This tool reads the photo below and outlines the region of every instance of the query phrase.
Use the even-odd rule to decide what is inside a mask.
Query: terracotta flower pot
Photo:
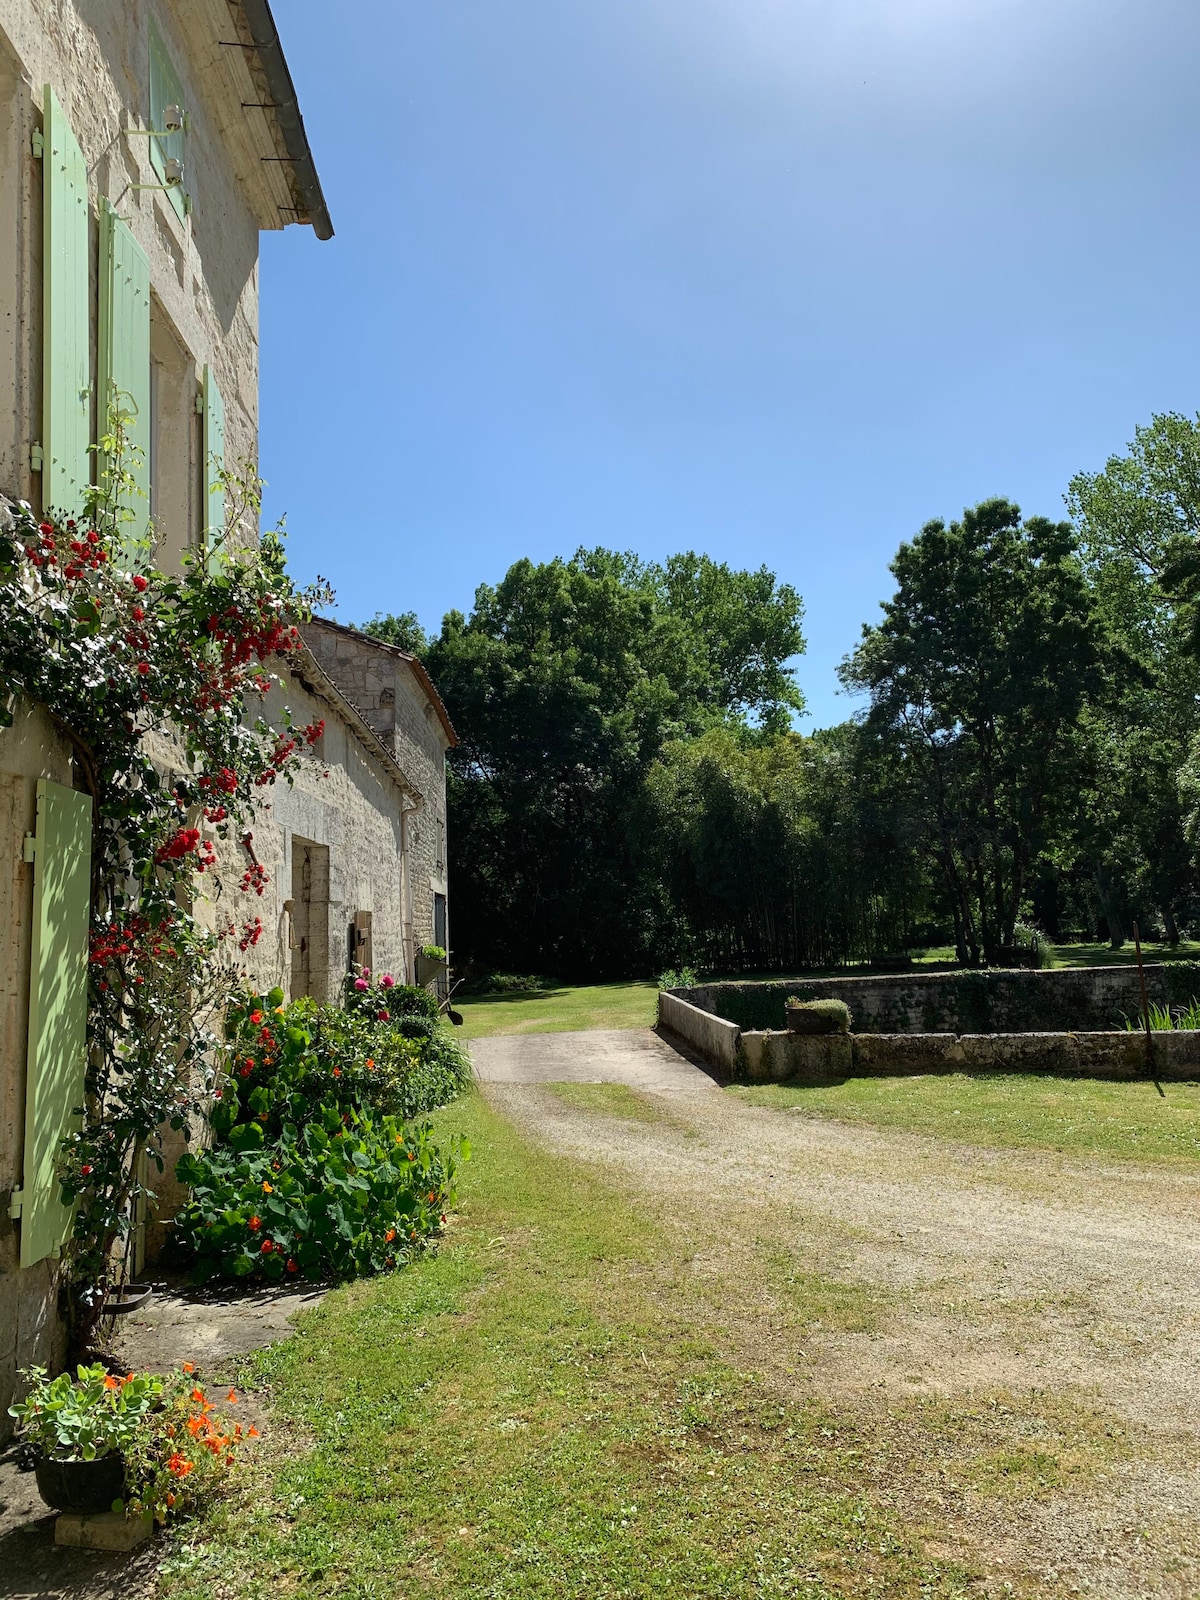
[[[62,1511],[93,1513],[111,1511],[114,1500],[123,1497],[125,1482],[124,1458],[118,1453],[113,1452],[93,1460],[67,1460],[39,1455],[35,1465],[35,1478],[40,1495],[48,1505]]]

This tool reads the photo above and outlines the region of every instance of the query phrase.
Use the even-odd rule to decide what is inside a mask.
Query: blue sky
[[[287,512],[293,571],[332,580],[344,622],[413,608],[429,628],[523,555],[542,560],[597,542],[655,557],[691,547],[739,565],[767,564],[804,594],[809,648],[798,669],[814,726],[846,716],[834,669],[890,589],[889,559],[924,521],[1001,492],[1030,512],[1059,515],[1069,475],[1102,464],[1153,411],[1200,409],[1199,7],[1191,0],[369,0],[335,14],[320,0],[277,0],[275,9],[338,236],[326,245],[298,228],[262,241],[262,455],[269,517]]]

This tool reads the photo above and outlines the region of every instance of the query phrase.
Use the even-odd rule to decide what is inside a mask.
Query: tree
[[[877,789],[863,761],[864,736],[853,723],[804,737],[792,732],[771,734],[725,726],[667,745],[647,776],[645,799],[648,814],[640,831],[647,879],[661,886],[660,960],[665,964],[692,963],[720,971],[786,970],[835,965],[851,958],[904,949],[910,943],[926,899],[925,885],[891,797]]]
[[[397,647],[414,656],[424,657],[429,647],[429,640],[414,611],[407,611],[399,614],[386,614],[379,612],[368,622],[361,625],[360,631],[383,642]]]
[[[803,649],[800,597],[765,570],[745,573],[690,553],[660,566],[600,548],[543,564],[517,561],[497,586],[480,586],[471,618],[450,612],[427,660],[461,737],[449,773],[450,834],[457,948],[488,964],[594,975],[632,971],[649,961],[656,919],[655,890],[638,876],[634,863],[637,800],[646,772],[666,742],[720,724],[783,726],[803,703],[787,661]]]
[[[944,887],[961,959],[994,961],[1011,940],[1035,864],[1065,827],[1070,804],[1075,725],[1083,709],[1105,686],[1108,654],[1105,634],[1085,578],[1072,525],[1035,517],[1024,523],[1016,505],[995,498],[966,511],[960,523],[929,522],[911,543],[902,544],[891,569],[899,584],[880,624],[869,628],[841,671],[846,685],[871,695],[865,726],[890,770],[897,795],[907,799],[921,845]]]
[[[1197,600],[1200,595],[1200,421],[1163,413],[1137,429],[1127,455],[1111,457],[1102,472],[1077,474],[1066,497],[1079,532],[1088,579],[1110,633],[1121,641],[1121,669],[1104,715],[1086,723],[1092,768],[1103,774],[1086,814],[1095,841],[1090,848],[1116,943],[1122,907],[1135,916],[1157,911],[1171,940],[1195,893],[1195,874],[1187,819],[1200,730],[1200,662],[1197,658]]]

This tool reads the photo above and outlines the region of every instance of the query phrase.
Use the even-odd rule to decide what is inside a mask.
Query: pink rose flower
[[[389,989],[393,987],[395,983],[394,977],[390,974],[384,974],[380,981],[381,985],[384,989]]]
[[[368,982],[364,977],[360,977],[355,980],[355,989],[359,992],[365,992],[370,987]]]

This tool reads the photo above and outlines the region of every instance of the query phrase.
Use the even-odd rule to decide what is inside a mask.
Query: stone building
[[[175,572],[185,552],[203,549],[227,518],[219,469],[257,460],[259,231],[304,223],[325,240],[333,230],[267,0],[0,0],[0,494],[68,514],[78,509],[117,395],[139,458],[134,532],[153,532],[158,567]],[[252,981],[334,999],[353,958],[412,978],[415,951],[445,919],[443,748],[453,739],[442,705],[417,664],[386,655],[395,715],[388,722],[382,675],[360,684],[322,644],[339,631],[318,624],[282,695],[299,724],[323,720],[326,729],[294,786],[280,785],[253,841],[270,883],[257,904],[266,933],[247,957]],[[69,1016],[84,1015],[88,915],[86,861],[74,894],[43,917],[54,849],[64,882],[90,826],[90,806],[65,745],[40,707],[19,706],[13,728],[0,731],[0,1008],[0,1438],[17,1367],[61,1357],[56,1257],[71,1222],[54,1180],[58,1145],[83,1081],[82,1021],[51,1038],[37,1020],[50,985]],[[253,542],[257,530],[244,520],[239,538]]]
[[[416,954],[427,944],[449,949],[447,870],[446,754],[457,742],[447,711],[420,660],[405,651],[328,620],[319,617],[303,630],[308,648],[328,677],[359,708],[368,724],[388,748],[416,791],[415,806],[405,812],[404,864],[405,878],[405,970],[413,971]]]

